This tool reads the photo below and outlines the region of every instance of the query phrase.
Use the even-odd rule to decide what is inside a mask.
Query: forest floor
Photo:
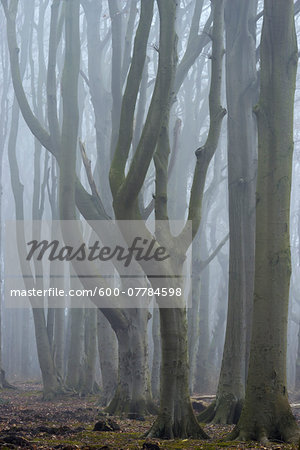
[[[63,449],[67,450],[78,449],[101,449],[118,450],[152,448],[149,444],[153,444],[152,449],[225,449],[249,449],[253,448],[296,449],[296,446],[279,443],[272,443],[268,447],[253,443],[221,442],[222,437],[231,430],[233,426],[204,425],[204,429],[211,437],[210,441],[190,440],[174,440],[166,441],[154,439],[149,440],[142,437],[144,433],[148,430],[153,422],[154,417],[147,417],[142,420],[133,420],[114,417],[110,418],[119,425],[120,429],[116,431],[93,431],[95,424],[100,420],[106,419],[97,405],[97,396],[92,396],[81,398],[74,396],[68,396],[52,401],[43,401],[41,397],[41,386],[33,383],[19,383],[16,390],[5,389],[0,392],[0,449],[20,448],[37,449]],[[300,422],[300,407],[293,410]]]

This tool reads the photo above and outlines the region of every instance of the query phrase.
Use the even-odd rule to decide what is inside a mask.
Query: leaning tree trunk
[[[256,135],[253,109],[256,99],[256,85],[255,20],[257,8],[257,1],[243,2],[235,0],[226,3],[225,13],[226,35],[226,85],[228,116],[228,179],[230,245],[229,268],[228,308],[226,332],[222,363],[216,399],[207,410],[199,416],[199,420],[207,422],[212,420],[216,423],[236,423],[239,418],[245,393],[247,338],[247,334],[250,327],[251,307],[253,294],[254,262],[255,214],[255,155]]]
[[[230,438],[235,437],[244,440],[257,440],[265,442],[269,439],[277,439],[288,442],[299,436],[299,431],[288,401],[286,373],[286,357],[289,289],[291,271],[289,229],[290,199],[293,150],[293,119],[295,84],[298,57],[294,18],[294,9],[293,0],[264,0],[264,17],[261,46],[261,89],[259,103],[256,109],[258,124],[258,170],[257,191],[255,277],[253,315],[253,326],[245,401],[240,419]]]

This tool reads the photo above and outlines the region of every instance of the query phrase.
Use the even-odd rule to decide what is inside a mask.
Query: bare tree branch
[[[198,28],[196,25],[196,18],[198,21],[200,17],[199,12],[195,6],[195,11],[193,19],[190,33],[186,50],[178,66],[176,75],[175,79],[174,88],[175,93],[177,93],[187,73],[197,58],[203,50],[204,47],[210,42],[211,38],[212,13],[208,18],[201,34],[198,34]],[[199,27],[199,21],[198,24]]]
[[[119,133],[117,145],[111,167],[110,174],[110,182],[113,195],[116,196],[119,189],[125,178],[125,167],[132,142],[135,105],[143,72],[145,62],[147,45],[153,13],[153,0],[143,0],[142,5],[140,19],[135,39],[132,60],[128,76],[122,104],[121,113]]]
[[[50,133],[54,146],[58,149],[58,153],[62,152],[60,149],[61,141],[61,135],[59,123],[57,113],[57,105],[56,82],[56,63],[57,41],[58,43],[57,34],[58,19],[59,9],[59,0],[54,0],[51,7],[50,35],[49,38],[48,66],[47,75],[47,95],[48,121],[49,125]]]
[[[59,164],[60,164],[58,152],[55,148],[49,133],[43,128],[39,121],[33,113],[28,102],[22,83],[19,62],[19,49],[17,45],[16,30],[16,17],[18,5],[18,0],[12,0],[10,7],[6,14],[7,24],[7,34],[11,68],[11,72],[14,89],[17,100],[24,119],[32,133],[46,149],[56,157]],[[96,198],[86,192],[79,179],[76,177],[76,204],[82,215],[88,220],[97,220],[105,219],[109,217],[103,208],[103,205],[98,203]],[[7,6],[7,2],[5,0],[1,0],[3,7]]]
[[[160,43],[159,62],[157,76],[154,90],[145,125],[136,151],[131,163],[127,176],[118,192],[114,188],[120,184],[119,179],[115,175],[122,176],[123,170],[118,172],[118,161],[114,159],[111,175],[111,180],[115,198],[120,206],[126,207],[128,211],[135,203],[142,186],[151,161],[154,153],[160,129],[168,106],[176,63],[176,47],[177,39],[174,26],[175,20],[176,2],[169,0],[159,1],[158,4],[160,16]],[[128,155],[122,155],[127,158],[121,161],[121,170],[125,165]]]
[[[208,258],[203,261],[199,261],[199,265],[198,266],[199,272],[202,272],[210,263],[217,255],[219,252],[223,247],[228,240],[229,236],[229,234],[227,234],[220,242],[213,252],[212,252]]]
[[[84,165],[88,180],[92,193],[93,197],[98,199],[99,204],[101,204],[104,211],[104,207],[103,205],[99,194],[97,188],[93,175],[91,168],[91,162],[88,158],[86,152],[84,144],[80,139],[79,141],[79,145],[81,153],[82,160]]]
[[[190,198],[188,220],[192,222],[192,238],[196,235],[201,219],[201,208],[207,170],[210,162],[214,154],[218,144],[221,128],[223,118],[227,111],[221,106],[222,59],[224,54],[223,39],[224,17],[224,0],[212,0],[213,16],[212,49],[211,66],[211,80],[209,98],[209,106],[210,122],[208,134],[205,144],[194,152],[197,158]],[[185,227],[179,238],[184,240],[188,246],[189,244],[190,225],[188,221]]]

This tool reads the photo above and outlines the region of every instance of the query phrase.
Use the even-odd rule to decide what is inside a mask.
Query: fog
[[[220,0],[80,0],[0,0],[0,169],[1,377],[3,392],[13,392],[14,397],[36,388],[38,398],[55,403],[72,397],[92,404],[117,418],[146,420],[148,439],[206,439],[210,431],[199,423],[237,425],[229,439],[295,441],[300,433],[295,418],[284,427],[291,403],[297,408],[300,392],[300,170],[299,77],[296,73],[298,53],[295,35],[299,35],[299,0],[258,1]]]

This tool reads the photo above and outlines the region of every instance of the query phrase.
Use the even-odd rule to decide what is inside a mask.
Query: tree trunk
[[[197,437],[203,439],[208,437],[201,428],[195,417],[190,400],[189,391],[189,379],[187,336],[187,325],[186,312],[185,308],[172,308],[174,309],[160,308],[161,337],[162,350],[161,373],[161,385],[160,408],[158,417],[147,436],[167,439]]]
[[[70,308],[70,331],[71,335],[70,338],[70,343],[67,366],[66,383],[67,387],[73,389],[78,392],[80,388],[80,374],[82,363],[83,356],[84,336],[84,308]]]
[[[118,372],[117,354],[118,350],[117,340],[115,334],[106,318],[105,318],[100,310],[98,310],[97,321],[98,344],[98,348],[102,380],[102,391],[100,397],[100,404],[103,406],[107,406],[113,397],[117,386]]]
[[[209,266],[205,267],[201,272],[199,265],[199,257],[200,255],[206,259],[208,256],[208,252],[206,238],[205,234],[201,244],[201,240],[197,246],[199,251],[202,245],[202,252],[200,252],[196,255],[197,261],[195,261],[195,268],[193,268],[193,280],[192,278],[193,287],[192,296],[198,304],[199,310],[199,314],[196,314],[196,317],[199,322],[199,331],[196,336],[199,340],[199,347],[195,344],[194,348],[195,352],[193,352],[191,346],[190,354],[194,361],[193,365],[189,364],[197,371],[194,388],[191,392],[203,393],[207,393],[209,389],[209,363],[208,359],[209,345]],[[202,226],[200,230],[204,231]],[[193,384],[191,384],[191,388],[193,388]],[[205,226],[206,220],[203,225]]]
[[[48,401],[58,394],[62,393],[62,387],[61,382],[56,371],[51,355],[51,351],[49,343],[44,313],[44,309],[33,307],[33,314],[37,347],[39,362],[42,374],[43,382],[43,398]]]
[[[226,332],[222,363],[217,393],[216,400],[206,411],[199,416],[199,420],[210,421],[217,423],[237,423],[239,418],[245,393],[247,341],[250,331],[251,308],[253,295],[254,265],[255,211],[255,176],[256,172],[255,161],[256,132],[253,109],[256,99],[256,87],[255,20],[257,8],[257,1],[245,2],[234,0],[226,4],[225,13],[226,35],[226,85],[228,116],[228,176],[229,210],[230,244],[228,306]]]
[[[158,308],[154,308],[153,311],[152,328],[153,350],[153,357],[151,377],[151,383],[152,395],[154,399],[158,399],[159,397],[160,380],[159,378],[161,358],[160,336],[159,321],[159,312]]]
[[[131,318],[129,329],[117,331],[119,354],[119,362],[118,385],[114,396],[107,409],[108,412],[115,414],[127,413],[131,417],[156,413],[156,408],[152,400],[150,384],[150,378],[148,362],[147,333],[148,310],[142,309],[132,309],[127,311]]]
[[[293,116],[295,85],[298,55],[294,19],[294,6],[292,0],[264,0],[264,17],[261,46],[261,88],[259,104],[256,109],[258,122],[258,178],[257,183],[255,279],[253,313],[253,327],[250,354],[248,378],[244,405],[239,422],[230,437],[246,440],[258,440],[265,443],[268,439],[278,439],[286,442],[296,439],[300,434],[288,401],[286,378],[286,355],[289,287],[291,270],[290,256],[289,225],[291,180],[293,149]]]
[[[300,324],[299,322],[298,329],[298,339],[297,356],[296,361],[295,380],[295,393],[299,399],[300,391]]]
[[[23,313],[23,318],[21,326],[22,341],[21,352],[21,372],[25,380],[30,378],[30,352],[29,331],[30,323],[29,325],[30,315],[30,311],[29,309],[25,309],[21,312]]]
[[[61,381],[56,371],[52,358],[51,348],[48,337],[46,323],[44,313],[44,308],[40,309],[40,304],[36,305],[32,302],[35,332],[37,349],[39,362],[42,374],[43,384],[43,398],[49,399],[56,395],[60,395],[63,389]],[[23,188],[19,176],[19,170],[16,158],[16,142],[18,126],[19,112],[16,101],[14,101],[12,115],[12,126],[9,139],[9,147],[8,147],[11,176],[16,212],[16,217],[19,221],[24,219]],[[24,279],[26,289],[34,287],[42,289],[41,279],[37,279],[36,285],[32,279]],[[25,242],[19,242],[20,248],[25,248]],[[22,236],[18,237],[22,240]]]
[[[65,312],[63,308],[55,308],[54,311],[55,317],[54,324],[55,322],[54,333],[53,352],[54,362],[58,373],[63,379],[64,373],[64,351],[65,319]]]
[[[95,167],[95,180],[99,189],[103,203],[108,214],[112,215],[112,202],[108,178],[107,175],[109,171],[110,163],[110,139],[111,117],[110,113],[111,103],[111,98],[104,88],[101,75],[105,63],[103,54],[104,52],[104,46],[100,39],[100,29],[99,24],[101,17],[103,4],[97,0],[88,1],[84,0],[82,4],[84,10],[87,23],[87,36],[88,68],[89,90],[91,96],[95,118],[96,146],[97,150],[97,161]]]
[[[210,274],[209,265],[218,254],[225,243],[226,243],[228,236],[223,239],[218,245],[212,227],[210,233],[215,239],[211,239],[210,246],[215,250],[209,254],[208,247],[208,237],[206,232],[209,216],[210,214],[210,222],[217,225],[220,209],[215,202],[222,181],[222,153],[217,151],[214,160],[213,178],[209,186],[204,193],[200,228],[192,244],[192,284],[191,288],[192,302],[192,307],[188,312],[189,340],[190,387],[192,392],[207,394],[211,388],[211,365],[209,356],[210,342],[209,315],[210,302],[209,285],[209,280]],[[214,210],[214,216],[211,215]]]
[[[161,373],[160,407],[159,415],[147,435],[162,438],[181,438],[194,437],[208,438],[198,423],[193,412],[189,396],[189,377],[187,335],[187,322],[185,304],[183,298],[176,298],[176,304],[172,297],[173,307],[169,309],[161,307],[160,312],[162,356]],[[210,125],[206,143],[195,151],[197,159],[190,196],[188,219],[192,221],[192,232],[190,238],[194,238],[198,230],[201,218],[201,207],[206,175],[209,163],[215,152],[219,138],[223,116],[227,113],[220,104],[220,96],[222,73],[223,35],[223,24],[224,4],[222,0],[212,1],[213,14],[215,19],[212,36],[212,73],[209,102],[210,114]],[[169,151],[167,115],[169,111],[166,103],[166,112],[162,119],[163,125],[158,140],[158,144],[154,159],[156,167],[156,189],[155,214],[157,220],[168,220],[167,201],[167,164]],[[177,241],[172,250],[172,267],[162,267],[166,273],[182,274],[183,256],[186,252],[188,239],[187,235],[190,229],[187,223],[180,236],[185,244],[180,245]],[[183,288],[180,279],[167,279],[168,287]],[[168,248],[173,238],[159,237],[160,241],[165,239],[165,247]],[[152,278],[151,283],[154,288],[161,287],[159,281]],[[158,2],[161,7],[163,2]]]
[[[84,342],[84,362],[81,373],[80,388],[80,394],[83,395],[91,394],[96,391],[95,374],[96,365],[97,347],[97,314],[95,314],[96,310],[91,308],[87,308],[85,312],[85,319]]]

